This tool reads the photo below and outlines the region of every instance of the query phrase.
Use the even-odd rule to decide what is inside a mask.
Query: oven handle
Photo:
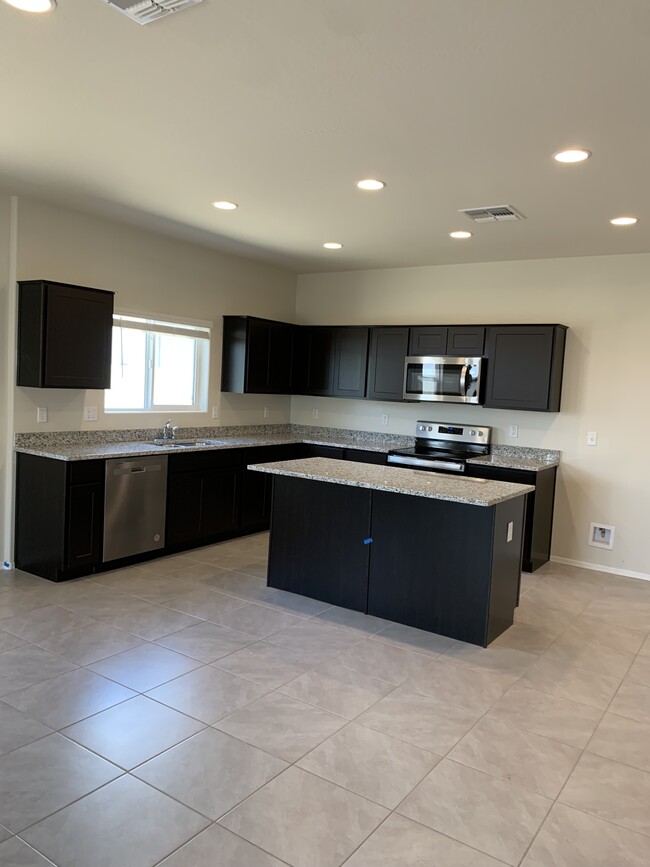
[[[387,463],[421,468],[438,469],[443,469],[455,472],[465,472],[465,464],[458,462],[451,462],[432,459],[393,455],[388,455]]]
[[[466,363],[462,368],[460,378],[460,396],[466,396],[467,386],[467,375],[469,367]]]

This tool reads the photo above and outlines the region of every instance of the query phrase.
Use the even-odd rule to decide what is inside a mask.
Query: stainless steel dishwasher
[[[165,543],[166,494],[167,480],[167,455],[129,459],[110,459],[106,461],[105,480],[105,510],[103,558],[105,562],[163,548]]]

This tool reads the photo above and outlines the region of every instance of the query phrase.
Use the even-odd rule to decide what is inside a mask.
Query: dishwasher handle
[[[134,473],[139,473],[158,472],[162,471],[162,467],[160,464],[147,466],[138,465],[134,466],[129,464],[123,464],[112,469],[112,475],[116,476],[123,475],[128,475]]]

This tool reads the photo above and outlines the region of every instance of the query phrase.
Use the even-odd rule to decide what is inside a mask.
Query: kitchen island
[[[319,458],[312,458],[248,466],[253,471],[274,474],[268,585],[485,647],[512,624],[518,597],[521,566],[525,500],[532,486]]]

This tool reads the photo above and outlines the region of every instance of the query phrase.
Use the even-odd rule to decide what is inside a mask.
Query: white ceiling
[[[0,4],[0,184],[6,189],[58,200],[307,272],[363,268],[643,252],[650,251],[650,210],[647,160],[650,153],[650,4],[644,0],[209,0],[143,28],[99,0],[59,0],[55,13],[32,17]],[[528,216],[524,222],[473,226],[457,209],[498,204],[512,204]],[[575,143],[592,149],[594,157],[580,166],[560,166],[551,159],[552,152]],[[362,177],[379,177],[389,184],[382,193],[359,193],[353,182]],[[608,218],[629,213],[642,217],[636,228],[614,229]],[[214,210],[213,199],[232,199],[241,205],[234,213]],[[459,228],[474,229],[471,241],[453,241],[446,233]],[[344,250],[325,252],[322,242],[341,240]]]

